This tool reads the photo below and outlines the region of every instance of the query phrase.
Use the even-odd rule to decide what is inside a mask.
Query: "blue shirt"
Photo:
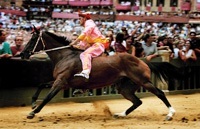
[[[151,46],[147,46],[145,42],[143,42],[141,43],[144,50],[145,56],[156,54],[158,54],[157,45],[157,43],[153,42],[152,41]]]

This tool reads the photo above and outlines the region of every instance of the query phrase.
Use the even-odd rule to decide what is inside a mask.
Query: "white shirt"
[[[182,54],[183,55],[184,55],[188,58],[192,56],[193,51],[194,50],[190,49],[188,51],[184,53],[183,51]]]

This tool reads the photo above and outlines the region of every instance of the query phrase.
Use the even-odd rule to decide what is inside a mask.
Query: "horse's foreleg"
[[[27,117],[29,119],[30,119],[34,118],[35,114],[40,112],[43,107],[58,93],[62,88],[60,87],[55,87],[57,88],[52,88],[48,94],[44,99],[40,105],[38,105],[32,112],[31,111]]]
[[[36,101],[37,100],[40,93],[44,87],[45,85],[42,84],[41,86],[40,84],[37,90],[33,96],[32,95],[32,99],[31,106],[33,110],[36,106],[37,106]]]
[[[168,107],[169,111],[168,115],[166,116],[166,120],[172,120],[172,116],[175,114],[175,110],[171,105],[165,95],[163,91],[162,91],[156,87],[155,88],[151,82],[146,82],[148,83],[144,83],[144,85],[143,85],[145,89],[149,90],[150,92],[154,94],[163,101],[164,104]]]
[[[34,118],[35,114],[40,112],[43,107],[58,93],[63,87],[63,83],[61,83],[61,80],[57,80],[59,81],[55,81],[54,84],[47,95],[44,99],[41,104],[36,107],[33,111],[28,114],[27,118],[30,119]]]
[[[125,79],[127,80],[124,80],[124,82],[117,86],[119,93],[123,95],[123,97],[127,99],[128,100],[130,100],[133,104],[132,106],[125,111],[121,112],[123,113],[118,113],[114,114],[114,117],[122,117],[126,116],[132,112],[134,110],[139,107],[142,103],[142,101],[135,95],[135,91],[140,87],[129,80]]]
[[[38,86],[38,88],[34,95],[32,97],[32,101],[31,106],[33,110],[37,105],[36,102],[38,98],[39,95],[43,89],[47,87],[51,87],[52,86],[52,82],[47,82],[49,83],[44,83]]]

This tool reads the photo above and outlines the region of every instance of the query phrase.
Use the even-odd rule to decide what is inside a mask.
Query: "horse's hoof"
[[[166,116],[165,121],[171,121],[173,118],[170,116]]]
[[[114,113],[113,118],[117,118],[115,119],[119,118],[119,115],[115,114]]]
[[[33,104],[32,102],[32,109],[35,109],[37,105],[35,101]]]
[[[116,113],[112,116],[115,118],[123,118],[127,115],[124,114],[124,112],[120,113]]]
[[[124,117],[126,116],[126,112],[125,111],[120,113],[116,113],[112,116],[115,118]]]
[[[33,119],[35,115],[35,114],[36,113],[32,112],[27,115],[27,119]]]

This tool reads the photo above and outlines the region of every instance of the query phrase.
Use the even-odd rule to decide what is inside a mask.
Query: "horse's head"
[[[59,36],[55,34],[48,32],[49,31],[39,32],[34,26],[34,30],[32,34],[33,34],[31,38],[28,42],[24,49],[21,53],[21,58],[24,59],[29,59],[29,57],[33,54],[35,53],[33,52],[37,52],[41,50],[46,50],[50,49],[48,50],[58,47],[65,46],[70,44],[70,40],[69,40],[65,37]]]
[[[29,59],[29,58],[33,53],[32,52],[35,45],[39,37],[39,35],[40,33],[38,29],[34,26],[34,28],[32,32],[32,37],[31,38],[26,45],[20,55],[22,59]]]

